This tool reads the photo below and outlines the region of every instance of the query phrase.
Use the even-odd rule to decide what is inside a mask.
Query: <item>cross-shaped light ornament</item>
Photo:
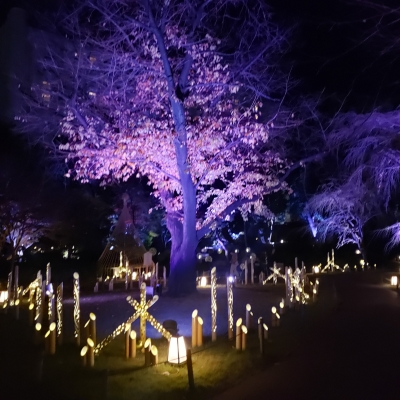
[[[96,346],[95,353],[97,354],[118,335],[124,332],[127,324],[131,324],[140,317],[140,343],[137,345],[143,345],[146,340],[146,320],[160,333],[168,340],[172,337],[171,333],[166,330],[161,323],[156,320],[152,315],[148,313],[148,309],[158,301],[159,297],[156,295],[150,300],[146,302],[146,284],[143,282],[140,287],[140,303],[129,296],[126,299],[131,306],[135,308],[135,312],[127,321],[116,328],[113,333],[108,336]]]
[[[268,281],[272,279],[274,284],[276,284],[278,278],[283,278],[281,279],[285,280],[285,276],[282,275],[281,270],[280,268],[276,266],[276,264],[275,262],[272,268],[268,268],[272,271],[272,274],[268,276],[266,280],[262,283],[264,284]]]

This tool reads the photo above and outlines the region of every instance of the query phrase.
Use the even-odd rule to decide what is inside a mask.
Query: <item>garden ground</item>
[[[59,348],[56,355],[43,357],[42,384],[35,383],[35,372],[39,371],[40,351],[31,344],[31,331],[27,326],[23,308],[18,322],[11,314],[0,314],[1,399],[18,399],[34,392],[42,398],[73,399],[202,399],[214,396],[219,399],[257,398],[264,395],[276,399],[370,399],[398,399],[397,383],[400,376],[397,364],[400,360],[400,335],[399,300],[396,292],[387,288],[385,275],[378,271],[323,276],[321,280],[321,291],[318,302],[299,311],[290,311],[282,317],[282,327],[270,331],[265,358],[258,355],[256,334],[249,335],[249,350],[238,354],[226,338],[226,290],[222,287],[218,287],[218,340],[215,344],[208,341],[200,351],[194,349],[193,364],[196,392],[188,393],[186,367],[179,368],[163,363],[156,367],[143,369],[143,354],[132,360],[123,359],[123,337],[116,338],[96,359],[95,369],[89,370],[80,368],[79,351],[66,337],[67,344]],[[210,333],[210,302],[209,289],[203,289],[190,298],[178,299],[163,297],[150,310],[157,319],[177,319],[181,335],[190,336],[190,320],[193,309],[197,308],[205,321],[205,335]],[[82,297],[82,321],[93,310],[97,315],[100,340],[133,313],[125,298],[127,294],[114,292]],[[263,316],[268,324],[270,307],[278,303],[283,293],[283,285],[263,287],[235,288],[235,318],[243,317],[246,303],[252,304],[255,316]],[[167,350],[166,341],[149,328],[148,333],[160,350],[160,361],[165,361]],[[72,306],[71,300],[65,299],[65,318],[67,332],[71,330],[68,315]]]

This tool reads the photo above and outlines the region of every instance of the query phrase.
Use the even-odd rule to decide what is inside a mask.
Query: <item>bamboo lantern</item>
[[[125,327],[125,358],[127,358],[127,360],[130,356],[130,338],[131,328],[131,324],[127,323]]]
[[[136,331],[132,330],[131,329],[130,336],[129,353],[130,358],[135,358],[136,356]]]
[[[211,271],[211,308],[212,324],[211,328],[212,332],[212,341],[216,341],[217,339],[217,300],[216,279],[216,267],[213,267]]]
[[[56,323],[54,322],[52,322],[49,327],[50,334],[49,349],[49,354],[53,355],[56,351]]]
[[[81,358],[82,362],[82,366],[87,366],[88,349],[88,346],[83,346],[80,353]]]
[[[248,283],[248,272],[247,259],[244,264],[245,264],[244,272],[245,274],[245,285],[249,284]]]
[[[49,285],[51,282],[51,267],[49,262],[46,267],[46,285]]]
[[[198,316],[197,319],[197,346],[202,346],[203,344],[203,323],[204,323],[202,318]]]
[[[277,325],[277,319],[276,314],[277,312],[276,307],[272,307],[271,310],[272,313],[271,318],[271,325],[272,327],[276,327]]]
[[[51,334],[50,330],[48,330],[45,335],[44,337],[45,345],[45,354],[50,354],[50,332]]]
[[[84,336],[85,340],[88,338],[90,338],[89,325],[89,319],[84,325]]]
[[[264,340],[267,340],[268,338],[268,327],[264,322],[263,327]]]
[[[246,326],[244,325],[242,325],[241,328],[241,349],[242,351],[246,350],[247,336],[248,331]]]
[[[242,318],[239,318],[236,322],[236,350],[241,350],[241,345],[242,347],[241,340],[242,342],[241,335]]]
[[[233,280],[235,279],[231,276],[227,278],[227,294],[228,314],[228,337],[229,339],[233,339],[233,327],[234,323],[233,312]]]
[[[192,348],[193,348],[197,346],[197,331],[198,323],[197,319],[198,315],[198,311],[196,308],[192,313]]]
[[[252,305],[248,304],[246,306],[246,326],[249,331],[253,328],[253,314],[251,310],[251,306]]]
[[[315,302],[317,297],[317,291],[315,287],[313,290],[313,294],[312,298],[313,302]]]
[[[263,318],[261,317],[259,317],[258,322],[258,334],[260,349],[260,354],[264,354],[264,343],[263,326]]]
[[[167,285],[166,271],[166,267],[164,265],[163,270],[163,288],[165,289]]]
[[[94,343],[92,339],[90,338],[87,339],[88,351],[88,356],[87,354],[88,360],[88,366],[93,367],[94,365]]]
[[[35,313],[34,309],[35,307],[33,303],[29,304],[28,312],[29,324],[29,325],[33,325],[34,319],[34,311]]]
[[[49,323],[50,323],[54,322],[55,318],[55,296],[53,293],[49,293],[48,302],[48,319]]]
[[[42,327],[41,323],[37,322],[35,325],[35,338],[34,340],[36,345],[39,345],[41,341],[41,336],[40,334]]]
[[[61,345],[63,341],[63,283],[61,283],[57,288],[57,298],[56,302],[57,314],[57,334],[58,344]]]
[[[150,366],[151,360],[150,356],[151,344],[151,339],[149,338],[147,338],[144,344],[145,363],[145,367]]]
[[[279,305],[280,307],[281,315],[285,313],[285,309],[284,300],[283,298]]]
[[[89,316],[89,334],[93,341],[96,346],[96,316],[94,313],[90,313]]]
[[[74,308],[74,335],[76,342],[76,343],[79,347],[80,343],[80,292],[79,275],[76,271],[73,275],[73,286]],[[90,354],[90,350],[89,348],[89,352]]]
[[[152,364],[154,366],[158,364],[158,350],[156,346],[154,345],[152,345],[150,350],[151,366]]]

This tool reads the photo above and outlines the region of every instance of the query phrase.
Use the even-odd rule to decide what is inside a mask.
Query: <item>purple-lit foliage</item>
[[[283,105],[289,86],[289,79],[277,70],[277,58],[285,49],[288,36],[272,22],[270,10],[261,1],[209,1],[181,0],[130,2],[121,1],[77,0],[73,9],[65,9],[55,16],[57,29],[63,36],[57,37],[56,30],[51,34],[41,34],[42,40],[38,42],[40,64],[45,80],[33,88],[33,95],[28,96],[30,111],[19,117],[28,126],[39,119],[52,120],[59,115],[60,136],[55,139],[70,168],[67,175],[84,182],[94,178],[108,185],[114,178],[126,180],[133,175],[146,176],[155,196],[166,211],[167,224],[172,240],[169,289],[174,295],[195,290],[195,250],[200,239],[238,209],[246,219],[247,213],[269,214],[262,201],[264,195],[285,188],[285,177],[302,163],[290,164],[281,152],[276,151],[270,136],[281,137],[289,129],[300,124],[300,117]]]

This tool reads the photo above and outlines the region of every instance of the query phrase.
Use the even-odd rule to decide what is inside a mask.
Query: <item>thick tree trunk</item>
[[[183,296],[191,293],[196,290],[196,255],[195,253],[197,245],[195,233],[184,237],[184,233],[183,224],[176,218],[168,215],[167,224],[168,228],[171,234],[171,241],[172,243],[170,261],[170,273],[168,281],[168,293],[173,296]]]

